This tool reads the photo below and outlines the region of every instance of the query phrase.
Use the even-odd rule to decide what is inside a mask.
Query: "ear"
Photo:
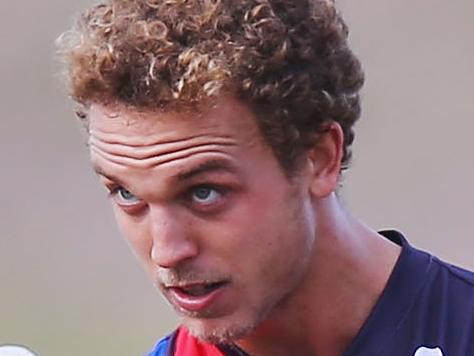
[[[332,121],[327,123],[326,129],[323,133],[318,135],[313,147],[308,151],[307,156],[309,171],[309,187],[313,196],[320,198],[324,198],[328,196],[337,189],[341,166],[341,161],[343,153],[344,135],[341,126],[336,122]]]

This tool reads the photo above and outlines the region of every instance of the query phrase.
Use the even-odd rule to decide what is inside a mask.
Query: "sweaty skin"
[[[342,148],[342,131],[336,123],[308,154],[300,173],[291,179],[287,178],[269,146],[264,143],[252,114],[245,105],[232,98],[221,98],[215,106],[199,113],[182,112],[140,111],[118,104],[110,105],[92,104],[89,115],[90,149],[92,163],[110,193],[115,215],[120,228],[138,259],[193,334],[209,342],[234,341],[253,355],[308,354],[340,355],[362,325],[383,289],[399,254],[399,248],[383,239],[347,214],[333,193],[337,186]],[[219,294],[206,306],[195,310],[183,308],[173,289],[208,285],[219,284]]]

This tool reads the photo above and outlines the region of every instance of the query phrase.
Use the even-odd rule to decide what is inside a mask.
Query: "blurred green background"
[[[2,194],[5,198],[0,205],[0,344],[15,343],[27,345],[42,356],[142,355],[151,348],[157,338],[171,330],[176,322],[171,312],[138,266],[116,228],[105,196],[89,166],[81,130],[62,91],[54,58],[54,39],[69,26],[75,15],[93,1],[0,1],[1,20],[0,25],[0,151]],[[452,262],[474,269],[474,159],[474,89],[474,2],[470,0],[356,0],[340,0],[340,5],[351,28],[351,41],[366,69],[367,83],[363,92],[364,112],[357,129],[353,166],[345,177],[343,197],[356,215],[376,228],[395,227],[402,230],[415,245],[431,251]]]

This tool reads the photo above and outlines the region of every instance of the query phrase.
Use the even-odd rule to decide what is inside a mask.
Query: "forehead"
[[[152,180],[158,177],[163,181],[180,176],[191,170],[206,166],[209,171],[209,164],[216,171],[215,163],[220,161],[219,166],[233,167],[236,173],[236,167],[249,173],[260,169],[264,161],[270,162],[274,160],[272,149],[263,140],[252,112],[244,105],[233,99],[223,99],[213,107],[197,112],[169,112],[158,110],[141,111],[120,105],[107,105],[95,104],[91,106],[89,114],[89,143],[92,165],[101,176],[111,177],[125,185]]]
[[[145,141],[153,141],[158,138],[163,141],[184,138],[188,136],[196,136],[202,134],[212,134],[233,137],[240,137],[245,140],[260,140],[260,134],[253,114],[248,107],[236,99],[230,98],[224,98],[211,107],[198,111],[168,111],[160,109],[141,110],[119,104],[110,104],[106,105],[98,103],[91,104],[89,115],[89,130],[92,137],[96,134],[105,134],[111,136],[120,136],[133,145],[137,139],[141,144]]]

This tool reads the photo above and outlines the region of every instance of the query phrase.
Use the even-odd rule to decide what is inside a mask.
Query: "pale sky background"
[[[0,2],[1,21],[0,26],[1,53],[0,60],[0,160],[4,202],[0,206],[0,344],[15,343],[27,345],[41,356],[118,356],[141,355],[174,326],[173,314],[152,287],[117,231],[105,195],[89,166],[83,136],[55,74],[58,70],[54,60],[54,39],[71,24],[73,16],[93,1],[29,0]],[[474,0],[341,0],[340,5],[351,28],[351,41],[366,70],[367,81],[363,94],[363,115],[357,127],[353,165],[346,177],[343,195],[354,214],[375,228],[393,227],[402,230],[412,243],[457,264],[474,269],[474,161],[472,157],[474,152]]]

